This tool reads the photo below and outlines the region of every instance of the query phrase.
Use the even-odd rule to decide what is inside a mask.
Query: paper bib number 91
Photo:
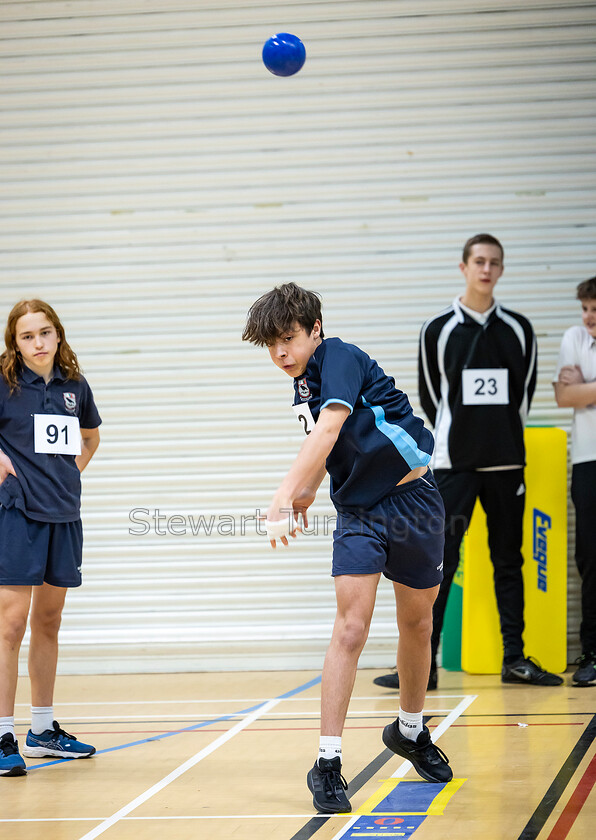
[[[62,415],[34,414],[34,449],[36,453],[81,455],[81,441],[79,419],[75,417]]]

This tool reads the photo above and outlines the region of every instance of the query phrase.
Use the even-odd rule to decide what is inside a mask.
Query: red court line
[[[530,728],[540,726],[584,726],[585,722],[577,722],[529,722],[520,728]],[[520,723],[493,724],[489,723],[483,724],[452,724],[451,728],[455,728],[460,727],[465,728],[488,727],[519,727]]]
[[[199,730],[174,729],[168,730],[161,729],[155,730],[116,730],[98,729],[91,731],[84,731],[78,730],[79,735],[89,736],[123,734],[123,735],[144,734],[160,736],[164,734],[173,733],[196,735],[206,735],[216,732],[224,732],[228,729],[206,727]],[[319,725],[310,727],[262,727],[256,726],[249,728],[238,734],[257,734],[263,732],[286,732],[290,733],[296,731],[319,731]],[[472,724],[452,724],[451,728],[472,728],[503,727],[518,728],[518,723],[498,724],[486,724],[474,723]],[[534,722],[520,728],[531,728],[549,726],[584,726],[583,722],[556,723],[552,722],[538,723]],[[354,726],[344,726],[345,730],[378,730],[380,725]],[[25,738],[26,732],[17,733],[17,738]],[[428,726],[431,730],[435,728],[431,722]]]
[[[596,781],[596,754],[592,759],[585,772],[556,823],[547,840],[565,840],[577,817],[589,795]]]

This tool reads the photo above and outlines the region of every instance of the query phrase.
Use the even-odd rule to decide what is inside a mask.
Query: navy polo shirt
[[[77,381],[65,378],[59,368],[55,366],[52,379],[46,384],[43,378],[24,365],[18,378],[20,388],[11,394],[4,378],[0,375],[0,447],[10,458],[17,476],[9,475],[0,486],[0,503],[5,507],[15,506],[31,519],[44,522],[71,522],[80,519],[81,479],[74,455],[35,453],[34,448],[34,414],[46,414],[78,416],[81,429],[93,429],[101,425],[101,420],[90,388],[84,377]]]
[[[369,508],[390,492],[401,479],[414,468],[428,465],[434,445],[433,437],[420,418],[414,414],[406,394],[396,388],[394,379],[386,375],[380,366],[357,346],[345,343],[337,337],[322,340],[309,361],[304,375],[294,380],[295,395],[294,406],[307,404],[315,423],[321,410],[330,404],[338,403],[346,406],[351,410],[325,463],[331,479],[331,499],[336,506],[350,509]]]

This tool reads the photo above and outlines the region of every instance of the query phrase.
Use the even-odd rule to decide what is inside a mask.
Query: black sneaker
[[[509,665],[503,664],[501,676],[502,683],[522,683],[545,686],[557,686],[563,684],[563,678],[557,675],[544,670],[536,660],[531,657],[522,658]]]
[[[591,653],[582,655],[575,663],[579,666],[573,677],[573,683],[578,686],[587,686],[596,685],[596,653],[592,652]]]
[[[415,770],[425,779],[430,782],[448,782],[454,777],[446,754],[432,742],[428,728],[424,726],[422,731],[414,741],[401,734],[397,720],[384,728],[382,737],[383,741],[388,748],[398,755],[409,760],[413,765]]]
[[[307,785],[313,796],[313,805],[318,812],[327,813],[344,813],[351,812],[352,808],[350,803],[344,792],[348,786],[341,772],[341,761],[339,756],[332,759],[320,758],[307,775]]]
[[[373,683],[380,686],[393,689],[399,689],[399,677],[397,671],[377,677],[373,681]],[[429,674],[429,678],[427,687],[427,691],[436,690],[437,688],[437,672],[436,667],[432,667]]]

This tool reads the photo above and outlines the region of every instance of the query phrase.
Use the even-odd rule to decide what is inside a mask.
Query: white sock
[[[9,716],[5,717],[0,717],[0,738],[3,735],[8,733],[13,735],[13,739],[15,737],[15,733],[14,716]]]
[[[323,758],[330,760],[337,756],[339,756],[341,762],[342,754],[341,742],[342,740],[341,736],[320,736],[319,754],[318,759]]]
[[[53,707],[35,707],[31,706],[31,729],[32,733],[38,735],[47,730],[53,730]]]
[[[414,741],[423,730],[423,712],[413,713],[404,712],[400,706],[398,716],[399,726],[399,730],[402,735]]]

